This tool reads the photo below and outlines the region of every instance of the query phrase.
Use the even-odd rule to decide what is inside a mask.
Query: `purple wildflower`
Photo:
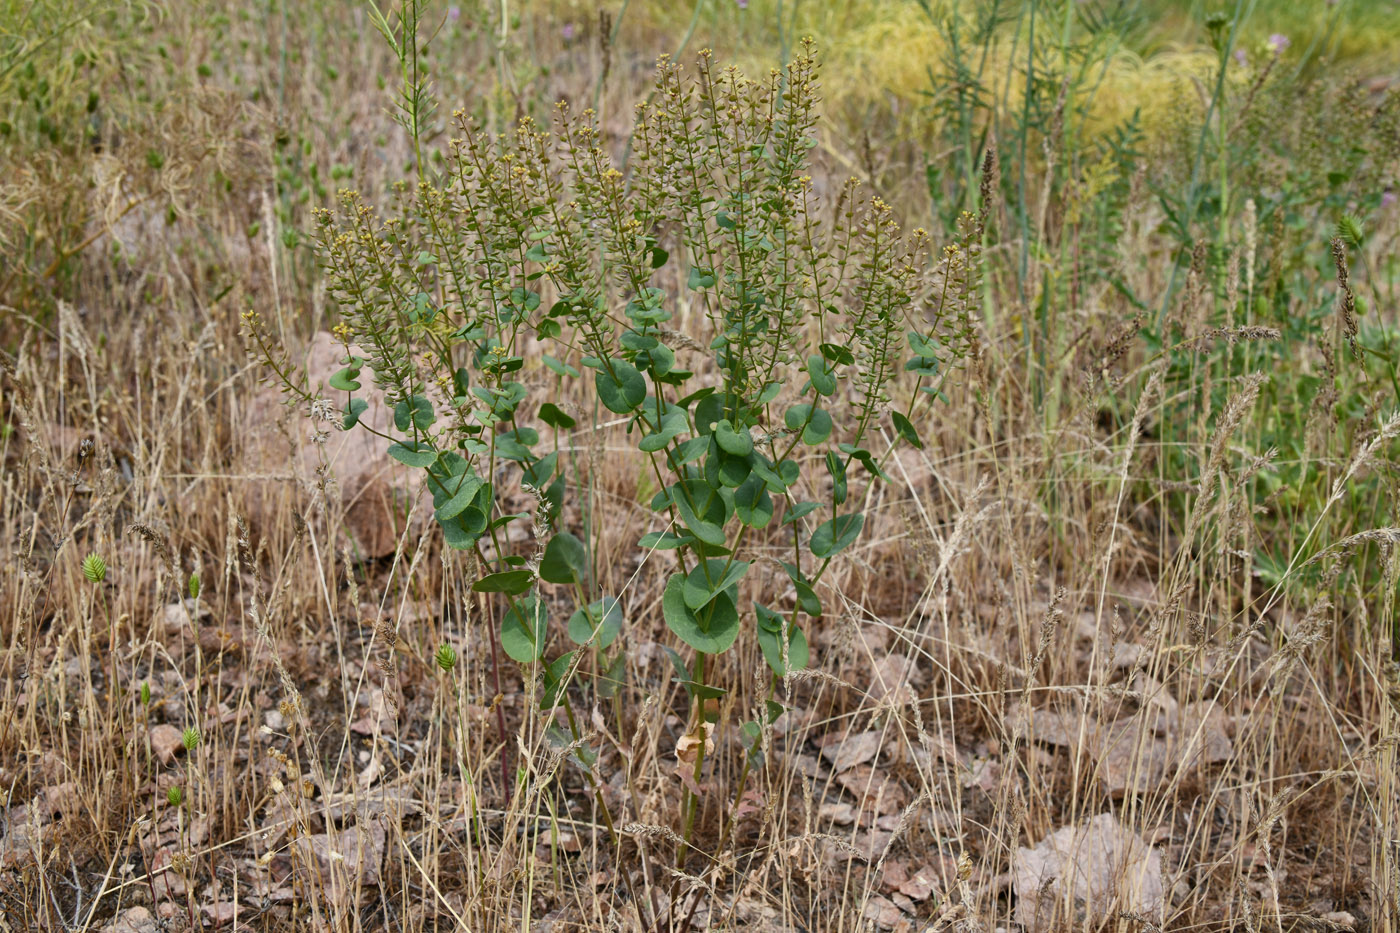
[[[1292,44],[1287,36],[1280,33],[1276,33],[1269,36],[1266,45],[1269,51],[1276,55],[1281,54]]]
[[[1244,48],[1237,48],[1234,54],[1234,58],[1241,67],[1247,66],[1248,62],[1248,56]]]
[[[1394,190],[1387,189],[1382,195],[1380,204],[1382,208],[1388,208],[1394,205],[1399,198]]]
[[[575,33],[575,25],[571,22],[566,22],[561,28],[561,34],[563,39],[567,42],[573,40]]]
[[[456,5],[453,5],[448,8],[448,20],[455,22],[460,18],[461,12],[460,7]]]

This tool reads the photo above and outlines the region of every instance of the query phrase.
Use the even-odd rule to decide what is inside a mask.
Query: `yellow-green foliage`
[[[824,87],[830,113],[851,118],[872,111],[893,110],[900,134],[927,134],[929,101],[952,90],[944,80],[949,49],[941,24],[958,17],[965,34],[987,3],[964,0],[929,0],[928,4],[874,0],[796,4],[786,0],[752,0],[743,9],[733,0],[702,0],[696,36],[756,74],[776,64],[801,36],[812,36],[823,51]],[[1088,131],[1115,125],[1139,110],[1144,130],[1171,129],[1184,95],[1208,95],[1217,56],[1189,3],[1147,2],[1133,28],[1120,35],[1104,31],[1094,37],[1087,61],[1075,62],[1084,84],[1093,89]],[[1292,45],[1290,67],[1305,54],[1382,75],[1400,59],[1400,6],[1381,2],[1295,3],[1261,0],[1242,28],[1237,43],[1246,63],[1232,66],[1230,80],[1245,87],[1271,55],[1270,36],[1284,35]],[[1030,4],[1027,0],[1003,0],[1005,18],[990,46],[982,76],[1004,109],[1014,110],[1022,101]],[[633,36],[680,36],[692,7],[663,0],[635,0],[626,7],[624,26]],[[1036,6],[1038,67],[1060,68],[1066,4],[1040,1]],[[560,21],[588,22],[594,14],[579,0],[546,4]],[[1086,28],[1076,9],[1071,9],[1070,31],[1082,42]]]

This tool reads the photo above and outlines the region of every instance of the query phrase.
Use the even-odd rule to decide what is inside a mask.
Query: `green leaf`
[[[598,675],[595,680],[595,686],[600,696],[605,699],[611,699],[626,682],[626,664],[627,656],[625,652],[619,652]]]
[[[782,561],[781,563],[793,584],[796,595],[798,605],[801,611],[814,618],[819,618],[823,612],[821,602],[810,583],[797,565]]]
[[[724,398],[717,394],[709,394],[697,401],[694,413],[694,421],[697,434],[707,437],[713,432],[712,425],[716,425],[722,418],[724,409]]]
[[[510,290],[510,301],[518,307],[527,312],[532,312],[539,307],[541,300],[539,293],[522,287],[517,287]]]
[[[728,562],[726,571],[726,561],[712,559],[696,566],[686,577],[682,593],[686,606],[693,610],[699,610],[708,604],[723,591],[738,583],[746,573],[750,566],[749,562],[739,561]]]
[[[740,724],[740,740],[745,750],[750,769],[756,772],[763,767],[765,761],[761,743],[762,729],[758,722],[750,720]]]
[[[347,430],[357,425],[361,416],[368,408],[368,402],[363,399],[351,399],[345,410],[343,418],[343,427]]]
[[[660,268],[665,265],[669,257],[669,253],[658,246],[653,246],[651,250],[650,261],[651,267],[654,269]]]
[[[673,407],[662,416],[661,423],[657,430],[643,437],[638,443],[638,449],[648,453],[661,450],[675,438],[686,431],[690,426],[683,410]]]
[[[791,505],[786,511],[783,519],[782,524],[789,524],[797,521],[821,507],[821,503],[813,501],[799,501]]]
[[[463,456],[453,451],[444,451],[437,462],[429,470],[431,477],[442,480],[455,480],[469,473],[469,464]],[[441,487],[435,484],[433,490],[435,497],[443,493]]]
[[[774,503],[769,493],[765,479],[756,471],[735,491],[734,498],[736,514],[741,522],[750,527],[757,529],[765,528],[774,516]]]
[[[763,479],[768,491],[780,495],[784,493],[788,487],[787,483],[762,455],[752,458],[751,465],[753,474]]]
[[[833,556],[852,544],[858,537],[863,527],[864,513],[852,513],[847,515],[837,516],[820,525],[813,534],[809,544],[812,553],[819,558],[826,559]]]
[[[835,505],[843,505],[847,497],[848,486],[847,477],[847,461],[843,460],[836,451],[828,450],[825,458],[828,469],[833,481],[832,500]]]
[[[399,431],[408,431],[411,425],[419,430],[425,430],[435,422],[436,418],[432,404],[428,399],[422,396],[415,395],[406,400],[402,400],[396,405],[394,415],[395,425]]]
[[[678,469],[682,466],[700,458],[705,454],[708,448],[709,439],[704,436],[692,438],[679,444],[675,450],[667,455],[672,469]]]
[[[740,457],[747,457],[754,451],[754,445],[749,427],[744,426],[737,430],[733,426],[728,419],[722,419],[716,423],[714,434],[720,448],[729,454]]]
[[[706,480],[716,480],[720,485],[731,489],[736,488],[748,479],[753,471],[748,457],[733,456],[717,449],[707,458]]]
[[[505,571],[490,574],[476,581],[472,586],[472,590],[477,592],[502,593],[517,595],[528,591],[534,580],[534,575],[531,571],[522,569]]]
[[[765,658],[771,669],[781,678],[790,671],[805,669],[810,661],[810,650],[806,637],[795,623],[789,625],[784,617],[755,602],[755,608],[759,621],[757,640]],[[785,641],[788,655],[788,664],[783,664],[783,650]],[[785,627],[787,631],[786,639],[783,634]]]
[[[916,449],[923,449],[924,445],[912,424],[904,415],[898,412],[892,412],[891,417],[896,431],[899,436]]]
[[[869,450],[862,448],[858,448],[853,445],[844,443],[840,445],[840,449],[862,464],[868,472],[877,477],[889,483],[890,478],[880,467]]]
[[[723,504],[717,493],[702,480],[687,480],[672,486],[674,504],[684,524],[702,542],[716,546],[724,546],[726,538],[723,526],[725,516]]]
[[[803,429],[810,417],[813,407],[810,403],[797,403],[788,408],[784,415],[784,424],[789,431],[795,432]]]
[[[687,283],[688,288],[695,290],[713,287],[717,280],[713,272],[691,265]]]
[[[646,380],[635,367],[623,360],[615,358],[609,360],[611,372],[605,367],[600,369],[595,375],[595,383],[601,402],[611,411],[621,414],[629,413],[643,402],[646,396]]]
[[[687,605],[683,596],[685,576],[677,572],[669,579],[663,595],[663,615],[668,625],[677,636],[694,650],[708,654],[720,654],[734,643],[739,630],[739,617],[733,597],[727,593],[720,593],[698,613]]]
[[[620,339],[623,346],[628,349],[635,351],[649,350],[659,345],[658,339],[654,336],[633,330],[629,330],[622,333]]]
[[[587,551],[583,542],[571,533],[559,532],[550,539],[540,563],[539,572],[542,579],[550,583],[565,584],[580,582],[587,576]]]
[[[639,541],[639,547],[647,549],[669,550],[681,547],[696,540],[692,535],[678,535],[664,531],[658,531],[644,534]]]
[[[522,462],[522,464],[533,456],[529,447],[522,443],[514,432],[503,432],[495,435],[494,443],[496,456],[501,459]]]
[[[473,549],[480,536],[480,532],[473,532],[467,528],[461,517],[439,523],[443,530],[445,543],[452,549],[465,551]]]
[[[678,676],[673,681],[683,686],[692,702],[698,697],[706,699],[723,697],[726,691],[720,688],[697,683],[685,662],[677,652],[668,646],[662,646]]]
[[[577,377],[580,375],[579,371],[575,368],[563,362],[548,354],[542,354],[542,360],[547,367],[558,376]]]
[[[543,667],[543,689],[541,694],[540,705],[540,710],[549,710],[556,705],[560,693],[564,685],[564,679],[568,672],[573,660],[573,652],[568,652]]]
[[[792,431],[802,430],[802,441],[809,445],[819,444],[830,436],[833,429],[833,422],[830,413],[807,403],[799,403],[789,408],[784,416],[784,422],[787,428]]]
[[[438,452],[425,442],[392,443],[388,449],[389,455],[400,462],[412,467],[429,467],[435,462],[438,456]]]
[[[474,475],[464,477],[455,488],[456,490],[448,500],[434,510],[435,517],[440,523],[449,521],[457,517],[472,503],[483,484],[483,480]]]
[[[329,380],[329,384],[332,388],[342,391],[355,391],[361,388],[361,383],[357,381],[360,371],[359,367],[346,367],[333,374]]]
[[[550,507],[550,514],[557,517],[562,511],[566,487],[565,476],[561,473],[544,491],[544,498]]]
[[[831,434],[833,430],[833,421],[830,413],[822,409],[817,409],[813,411],[811,420],[803,432],[802,439],[805,444],[816,446],[825,441]]]
[[[837,381],[835,375],[834,367],[821,354],[812,354],[807,361],[807,370],[813,387],[820,395],[831,397],[837,389]]]
[[[614,597],[604,597],[589,604],[586,608],[575,611],[570,618],[568,624],[568,636],[576,643],[582,645],[590,643],[597,631],[597,639],[594,643],[599,648],[608,648],[619,635],[623,619],[620,603]]]
[[[539,659],[543,654],[547,629],[547,617],[544,606],[538,598],[532,596],[512,602],[503,615],[500,626],[501,644],[507,655],[519,663],[530,663]]]
[[[912,330],[907,332],[907,340],[911,349],[918,357],[928,359],[936,359],[938,354],[938,347],[934,340]]]
[[[852,365],[855,360],[854,355],[851,350],[844,346],[830,343],[822,343],[819,348],[822,356],[833,363],[845,365]]]
[[[542,421],[554,428],[568,430],[576,426],[576,420],[564,412],[556,404],[549,402],[544,402],[539,409],[539,416]]]
[[[527,463],[522,463],[522,480],[537,489],[543,489],[556,472],[559,455],[558,451],[552,451],[543,457]]]

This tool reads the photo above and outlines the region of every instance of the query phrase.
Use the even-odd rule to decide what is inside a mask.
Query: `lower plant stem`
[[[696,667],[696,692],[693,719],[700,738],[697,750],[693,776],[695,785],[698,786],[703,768],[705,751],[704,710],[704,698],[701,694],[706,674],[706,655],[702,652],[697,654]],[[684,800],[685,818],[683,837],[685,844],[678,854],[678,870],[682,868],[686,853],[690,843],[699,802],[698,796],[687,787]]]
[[[694,728],[699,734],[693,777],[693,784],[698,787],[704,764],[706,737],[704,726],[704,698],[702,694],[706,672],[706,654],[699,652],[696,659],[694,710],[692,717]],[[683,843],[677,848],[676,869],[678,874],[671,887],[669,900],[672,913],[671,925],[674,929],[674,912],[675,900],[680,881],[679,873],[683,872],[686,858],[693,834],[695,818],[699,803],[698,795],[686,787],[683,798],[684,824],[682,836]]]
[[[491,705],[495,708],[498,728],[498,735],[501,746],[501,770],[503,785],[503,790],[507,804],[514,798],[514,788],[509,776],[507,756],[508,746],[507,731],[502,704],[503,693],[501,677],[501,665],[498,646],[498,635],[492,625],[489,610],[489,599],[483,596],[482,605],[488,610],[485,615],[484,623],[488,630],[488,639],[491,649],[494,681],[496,693]]]
[[[595,800],[620,860],[622,842],[593,769],[590,766],[583,771],[594,793]],[[642,929],[647,929],[648,925],[642,913],[642,903],[634,889],[631,876],[619,862],[619,870],[623,875],[629,894],[635,906]],[[560,697],[569,723],[571,735],[574,741],[579,741],[581,737],[571,704],[566,697]]]

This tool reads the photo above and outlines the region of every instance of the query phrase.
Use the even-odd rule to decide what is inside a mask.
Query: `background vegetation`
[[[1397,459],[1396,282],[1399,6],[1378,2],[991,0],[984,2],[509,2],[411,5],[0,0],[0,779],[0,897],[4,922],[17,929],[806,929],[1189,928],[1396,930],[1400,874]],[[708,650],[667,612],[667,580],[708,563],[710,542],[657,549],[675,503],[640,439],[663,428],[626,400],[628,381],[571,345],[585,314],[548,314],[569,283],[541,273],[557,240],[526,237],[542,188],[496,205],[489,236],[519,238],[520,313],[507,338],[470,329],[474,304],[459,295],[445,381],[399,394],[380,377],[447,332],[347,292],[333,224],[407,217],[414,244],[464,140],[553,128],[563,99],[625,182],[599,172],[570,254],[613,318],[661,339],[696,381],[739,398],[724,346],[779,347],[767,337],[715,343],[751,306],[722,274],[752,243],[704,267],[665,179],[645,188],[636,105],[667,111],[662,54],[690,76],[732,64],[781,97],[809,36],[818,68],[802,173],[824,231],[894,229],[933,247],[900,281],[897,364],[868,391],[864,333],[774,355],[783,402],[726,402],[727,428],[760,440],[807,433],[812,411],[786,422],[799,393],[853,416],[798,452],[769,528],[724,513],[725,546],[750,569],[707,595],[801,620],[802,649],[782,621],[745,609],[732,649]],[[366,429],[343,430],[347,385],[363,386],[363,425],[417,444],[455,392],[455,365],[514,398],[481,466],[484,517],[521,516],[477,550],[452,544],[450,501]],[[1123,834],[1121,869],[1150,865],[1113,900],[1027,874],[1054,832],[1107,824]],[[783,231],[782,197],[718,169],[705,223],[753,195]],[[505,636],[513,595],[535,600],[548,624]],[[813,315],[869,323],[861,292]],[[681,402],[676,438],[723,433]],[[820,280],[825,258],[792,250],[793,281]],[[543,489],[538,454],[495,457],[508,441],[555,454]],[[606,205],[648,223],[609,240]],[[630,304],[643,277],[673,319]],[[1078,849],[1061,877],[1092,876],[1095,858]],[[416,246],[394,273],[425,282]],[[470,252],[449,236],[428,259]],[[458,231],[488,213],[457,207]],[[350,360],[376,334],[388,349]],[[633,340],[615,358],[656,351]]]

